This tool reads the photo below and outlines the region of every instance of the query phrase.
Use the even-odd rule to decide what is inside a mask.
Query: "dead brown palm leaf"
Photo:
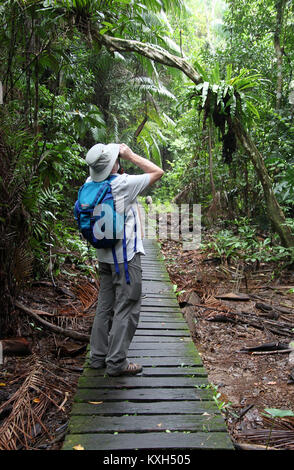
[[[274,418],[264,417],[264,424],[266,427],[262,429],[251,430],[246,432],[239,436],[240,437],[248,441],[260,444],[261,443],[272,448],[288,450],[294,450],[294,418],[292,417]]]
[[[28,364],[28,371],[22,384],[19,388],[0,408],[0,412],[9,405],[12,404],[12,411],[4,422],[0,428],[0,450],[11,450],[28,449],[33,448],[34,439],[38,424],[43,431],[50,437],[49,432],[43,422],[44,417],[51,404],[60,409],[60,401],[64,401],[64,396],[68,391],[69,385],[51,370],[53,366],[46,361],[33,356]]]
[[[80,302],[81,302],[83,311],[88,310],[93,304],[97,299],[98,294],[97,287],[91,283],[90,282],[86,282],[84,283],[76,286],[74,290],[75,293]]]

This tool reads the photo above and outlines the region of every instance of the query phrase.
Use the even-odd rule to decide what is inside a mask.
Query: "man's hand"
[[[130,160],[131,157],[135,155],[134,154],[132,150],[125,144],[120,144],[119,156],[123,159],[126,160]]]
[[[162,169],[149,160],[146,159],[136,154],[125,144],[120,144],[120,150],[119,155],[122,159],[127,160],[136,165],[146,173],[150,174],[150,181],[149,185],[151,185],[163,176],[164,173]]]

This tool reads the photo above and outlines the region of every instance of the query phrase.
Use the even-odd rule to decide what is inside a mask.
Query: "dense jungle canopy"
[[[0,218],[1,226],[0,249],[2,310],[0,316],[0,335],[13,330],[9,314],[22,287],[33,279],[54,278],[63,268],[67,256],[82,269],[91,269],[86,263],[88,249],[77,233],[72,209],[78,189],[87,175],[85,152],[97,142],[125,142],[139,154],[151,159],[165,170],[164,178],[151,192],[154,203],[186,202],[202,204],[202,227],[215,226],[214,237],[208,248],[226,258],[234,256],[247,262],[274,261],[281,267],[289,267],[293,261],[294,235],[294,166],[293,145],[294,83],[293,70],[294,48],[294,12],[292,0],[140,0],[1,0],[0,5],[0,157]]]

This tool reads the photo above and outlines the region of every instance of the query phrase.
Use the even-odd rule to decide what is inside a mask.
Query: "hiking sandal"
[[[113,376],[130,376],[135,375],[141,372],[142,372],[143,368],[138,364],[132,363],[130,362],[125,370],[122,371],[117,373],[112,374],[108,374],[108,375]]]

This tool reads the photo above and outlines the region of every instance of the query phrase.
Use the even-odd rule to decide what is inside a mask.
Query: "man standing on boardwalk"
[[[126,217],[125,224],[125,238],[117,242],[114,253],[111,248],[97,250],[100,284],[98,302],[96,313],[92,328],[90,342],[90,367],[98,369],[106,367],[106,373],[110,376],[133,375],[142,372],[142,366],[127,361],[127,353],[137,327],[140,313],[142,285],[141,254],[145,254],[142,241],[140,219],[137,198],[147,187],[153,184],[163,176],[163,170],[148,160],[136,154],[126,144],[111,144],[105,145],[100,143],[93,146],[87,153],[86,160],[89,166],[90,176],[87,181],[94,181],[101,182],[111,176],[110,182],[114,201],[118,212],[123,208]],[[119,158],[129,161],[145,172],[140,175],[119,174]]]

